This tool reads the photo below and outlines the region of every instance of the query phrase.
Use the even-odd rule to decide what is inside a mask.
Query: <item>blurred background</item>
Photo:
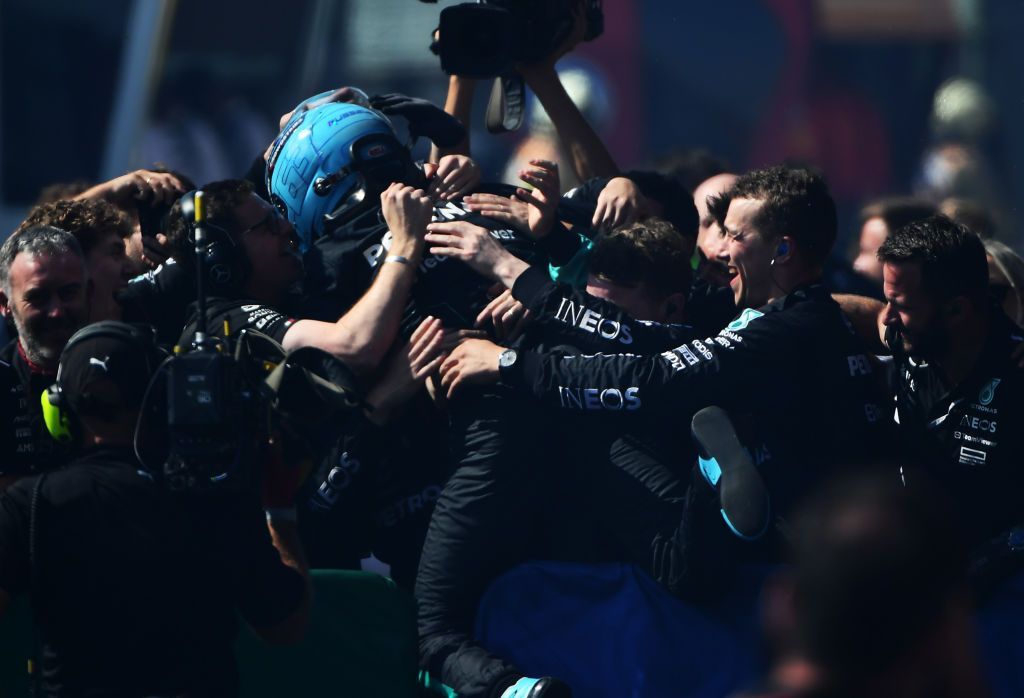
[[[1016,204],[1024,198],[1024,47],[1018,36],[1024,17],[1022,0],[721,0],[712,3],[671,0],[604,0],[605,35],[579,47],[559,64],[565,84],[625,170],[707,152],[738,170],[785,160],[814,164],[826,173],[839,204],[845,241],[857,236],[860,205],[878,196],[916,193],[939,200],[956,195],[983,205],[997,223],[997,237],[1020,251],[1022,218]],[[279,115],[316,92],[346,84],[374,93],[402,92],[443,103],[448,82],[427,47],[441,7],[453,2],[426,4],[413,0],[96,0],[0,0],[0,235],[9,234],[44,186],[56,182],[94,182],[158,162],[203,181],[241,175],[275,135]],[[545,136],[546,123],[534,107],[520,132],[492,137],[481,126],[489,86],[480,86],[472,146],[488,180],[500,180],[526,139]]]

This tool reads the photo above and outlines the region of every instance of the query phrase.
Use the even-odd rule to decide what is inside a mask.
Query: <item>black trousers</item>
[[[718,568],[704,559],[718,553],[714,528],[722,529],[712,491],[705,483],[690,487],[693,453],[687,439],[666,440],[640,425],[588,415],[542,410],[528,400],[498,391],[463,396],[453,408],[451,449],[458,465],[445,486],[429,524],[417,577],[421,665],[463,695],[496,697],[521,674],[517,667],[481,648],[472,635],[477,606],[488,585],[503,572],[524,561],[541,558],[629,561],[643,568],[673,593],[696,598]]]

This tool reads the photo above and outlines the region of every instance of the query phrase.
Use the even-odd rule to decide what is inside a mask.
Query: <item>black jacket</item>
[[[703,406],[718,405],[734,414],[749,417],[759,445],[755,460],[762,462],[768,481],[776,471],[785,473],[786,485],[778,487],[783,509],[785,499],[796,498],[827,468],[859,462],[887,451],[888,429],[880,407],[884,399],[884,386],[872,358],[868,356],[845,316],[823,287],[814,285],[801,288],[757,310],[747,309],[713,338],[688,341],[655,356],[634,354],[565,356],[524,351],[513,365],[502,370],[502,382],[531,393],[550,405],[579,413],[672,415],[681,430],[688,430],[691,416]]]

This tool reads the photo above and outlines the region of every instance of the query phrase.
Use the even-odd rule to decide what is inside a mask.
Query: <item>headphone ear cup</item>
[[[47,431],[58,443],[69,444],[74,441],[75,433],[73,418],[68,410],[58,385],[55,384],[43,392],[40,397],[43,419]]]
[[[248,274],[248,263],[243,250],[238,249],[238,246],[229,240],[221,239],[216,239],[207,245],[204,255],[204,265],[210,290],[216,293],[232,295],[238,292],[243,284]],[[224,234],[218,233],[216,237],[220,238]]]

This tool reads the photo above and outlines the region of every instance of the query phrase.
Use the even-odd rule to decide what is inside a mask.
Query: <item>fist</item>
[[[400,246],[413,244],[421,248],[423,237],[433,214],[433,205],[429,196],[423,190],[395,182],[381,194],[381,207],[384,218],[391,232],[393,240],[392,244]]]

